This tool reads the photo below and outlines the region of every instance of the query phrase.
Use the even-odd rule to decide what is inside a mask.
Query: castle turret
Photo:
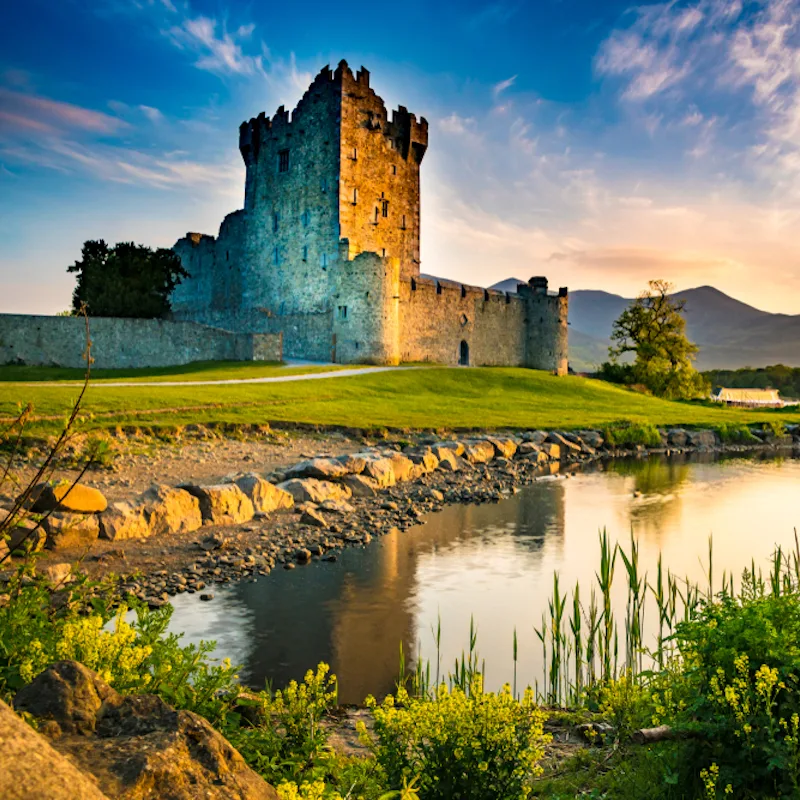
[[[530,279],[527,284],[520,284],[517,291],[526,303],[526,321],[525,366],[536,369],[547,370],[559,375],[568,374],[568,290],[564,287],[560,288],[557,295],[548,294],[548,278],[537,276]]]

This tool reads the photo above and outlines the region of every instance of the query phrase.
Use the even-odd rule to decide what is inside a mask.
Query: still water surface
[[[206,604],[189,595],[176,596],[172,630],[185,633],[185,640],[215,639],[219,654],[243,665],[241,680],[259,689],[267,679],[277,688],[324,660],[339,677],[340,702],[360,702],[368,692],[379,695],[394,689],[401,640],[409,661],[419,652],[435,661],[436,654],[432,630],[441,618],[443,669],[448,670],[467,644],[471,615],[477,624],[479,650],[486,663],[487,684],[492,689],[511,679],[513,630],[519,637],[519,683],[532,683],[541,677],[541,647],[534,633],[551,594],[554,570],[560,572],[562,590],[580,580],[583,597],[588,597],[598,563],[598,530],[606,528],[611,538],[627,545],[632,531],[639,541],[641,568],[653,576],[659,552],[673,572],[704,583],[709,534],[714,536],[714,573],[719,581],[723,570],[739,575],[752,559],[766,570],[776,543],[794,547],[794,528],[800,529],[800,459],[722,458],[709,455],[612,462],[595,471],[537,483],[499,504],[449,507],[408,531],[374,540],[367,548],[344,550],[336,563],[316,563],[290,571],[280,569],[257,581],[215,588],[215,601]],[[619,614],[623,613],[623,575],[618,573]]]

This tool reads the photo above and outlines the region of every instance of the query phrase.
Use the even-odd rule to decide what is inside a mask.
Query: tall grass
[[[660,555],[652,581],[641,571],[638,542],[632,535],[628,548],[611,543],[604,529],[599,535],[598,568],[585,605],[586,589],[577,582],[570,595],[562,589],[558,573],[554,573],[551,596],[534,632],[541,648],[542,674],[529,682],[539,703],[560,707],[581,707],[605,685],[624,676],[639,684],[646,683],[654,668],[662,669],[676,654],[672,638],[678,623],[693,619],[701,604],[721,596],[736,597],[734,574],[723,573],[717,584],[714,568],[713,541],[709,538],[707,563],[703,564],[705,575],[702,585],[665,569]],[[743,599],[771,594],[775,596],[800,591],[800,539],[795,531],[795,547],[790,552],[776,545],[767,576],[752,562],[742,573],[738,597]],[[482,684],[485,670],[477,649],[477,628],[471,618],[468,649],[462,652],[445,680],[468,693]],[[440,673],[441,623],[439,619],[435,635],[437,653],[436,684],[430,684],[430,663],[419,657],[412,683],[414,692],[433,696],[432,689],[445,679]],[[615,581],[620,575],[624,581],[625,614],[621,630],[614,612]],[[513,674],[513,694],[517,697],[519,640],[515,627],[512,644]],[[654,605],[651,643],[645,637],[645,613],[648,601]],[[616,570],[618,557],[625,570]],[[622,637],[623,653],[619,648]]]

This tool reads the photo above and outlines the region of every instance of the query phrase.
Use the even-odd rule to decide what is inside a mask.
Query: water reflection
[[[539,651],[533,630],[545,609],[554,571],[558,569],[566,588],[578,581],[587,589],[594,577],[598,528],[625,542],[632,532],[640,539],[642,568],[652,572],[660,550],[674,571],[700,579],[708,534],[714,533],[716,545],[715,572],[738,571],[753,557],[765,563],[775,541],[789,542],[800,521],[796,500],[800,479],[800,460],[718,459],[703,457],[652,458],[612,464],[593,472],[535,484],[497,505],[451,507],[431,516],[424,525],[377,541],[364,550],[345,550],[336,564],[319,563],[288,572],[280,570],[265,580],[217,589],[215,602],[205,605],[188,596],[176,597],[173,630],[185,630],[188,639],[217,638],[220,652],[245,665],[241,677],[252,686],[262,686],[265,680],[281,686],[321,660],[329,662],[339,678],[342,702],[358,702],[368,693],[380,694],[392,690],[397,673],[400,641],[409,655],[421,645],[423,656],[435,659],[431,629],[442,619],[442,667],[448,670],[466,642],[471,614],[479,627],[479,647],[486,660],[488,682],[495,687],[510,677],[511,641],[515,626],[520,639],[520,676],[531,683],[540,675]]]

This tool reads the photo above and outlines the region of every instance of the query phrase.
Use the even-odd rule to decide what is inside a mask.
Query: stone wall
[[[171,366],[198,361],[282,361],[282,338],[280,334],[263,334],[237,333],[192,323],[163,320],[108,318],[90,318],[90,329],[94,369],[109,369]],[[44,366],[85,367],[83,356],[86,348],[85,325],[83,318],[1,314],[0,319],[0,364],[19,363]]]

